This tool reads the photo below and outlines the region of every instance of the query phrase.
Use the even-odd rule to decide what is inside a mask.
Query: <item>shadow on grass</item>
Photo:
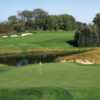
[[[78,47],[78,42],[74,40],[68,40],[70,41],[66,41],[66,43],[74,47]]]
[[[42,87],[38,88],[25,89],[19,90],[21,89],[11,90],[8,89],[7,91],[6,89],[0,90],[0,100],[73,100],[73,96],[65,89],[61,88],[56,88],[58,87],[54,88]]]

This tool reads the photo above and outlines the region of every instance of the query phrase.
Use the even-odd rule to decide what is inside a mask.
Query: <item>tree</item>
[[[27,22],[32,20],[32,11],[25,10],[23,11],[22,11],[20,15],[21,15],[21,17],[24,22]]]
[[[93,20],[94,24],[96,27],[97,34],[98,33],[100,33],[100,13],[96,14],[96,16]]]
[[[18,20],[17,16],[12,16],[8,17],[8,23],[11,28],[12,26],[13,31],[11,32],[15,31],[13,32],[20,32],[24,31],[24,26],[23,22],[19,19]]]
[[[76,24],[75,18],[73,16],[65,14],[61,15],[49,15],[48,12],[47,12],[42,9],[36,9],[33,11],[29,10],[25,10],[20,12],[18,12],[17,16],[10,16],[9,15],[8,20],[7,24],[8,22],[9,26],[10,27],[14,30],[12,31],[21,32],[36,30],[52,30],[56,31],[60,30],[64,31],[75,30]],[[1,30],[3,29],[1,26]],[[3,27],[6,26],[5,24]]]
[[[48,14],[47,12],[41,9],[35,9],[33,12],[33,17],[35,24],[36,29],[39,29],[44,30],[47,26],[45,25],[47,25],[46,21]]]
[[[78,22],[77,23],[77,28],[78,28],[75,34],[75,39],[73,40],[77,41],[77,42],[79,46],[84,46],[84,47],[88,46],[86,47],[92,46],[90,47],[96,46],[100,46],[100,13],[99,13],[95,15],[97,16],[93,19],[93,25],[90,24],[88,25]]]
[[[4,23],[0,23],[0,34],[6,34],[10,33],[14,31],[12,26],[6,22],[2,22]]]
[[[55,30],[55,31],[59,29],[58,20],[58,16],[54,15],[49,15],[47,19],[47,25],[49,30]]]
[[[88,25],[84,23],[80,23],[79,22],[80,26],[78,26],[78,28],[76,32],[75,31],[75,35],[74,39],[78,46],[83,47],[87,47],[100,46],[100,44],[98,44],[98,39],[99,39],[98,35],[95,31],[94,29],[94,25]]]
[[[95,28],[96,34],[98,37],[98,44],[100,47],[100,13],[96,14],[96,16],[93,20]]]
[[[72,16],[64,14],[64,15],[57,16],[59,17],[58,21],[59,19],[59,25],[60,29],[65,30],[65,31],[68,30],[74,30],[76,25],[75,18]]]
[[[12,16],[8,17],[8,22],[11,24],[16,24],[18,22],[18,18],[15,16]]]
[[[26,30],[30,30],[32,28],[33,25],[32,25],[33,23],[32,23],[32,19],[33,17],[32,17],[32,11],[29,10],[24,10],[24,11],[18,13],[18,17],[19,17],[19,24],[18,24],[18,27],[16,26],[17,28],[14,28],[19,30],[24,30],[25,32]],[[22,26],[21,25],[22,25]],[[20,26],[20,27],[19,26]],[[21,27],[21,28],[20,28]]]

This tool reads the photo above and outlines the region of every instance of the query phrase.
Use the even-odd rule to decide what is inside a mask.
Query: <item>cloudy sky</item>
[[[74,16],[78,21],[87,22],[92,22],[93,17],[97,14],[96,13],[100,12],[100,0],[0,0],[0,21],[2,21],[6,20],[8,16],[13,15],[14,15],[19,11],[26,10],[24,9],[31,10],[32,10],[36,8],[41,8],[49,12],[49,14],[70,14]]]

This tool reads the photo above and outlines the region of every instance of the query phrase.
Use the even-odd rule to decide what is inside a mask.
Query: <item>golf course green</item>
[[[18,68],[14,66],[5,65],[1,64],[0,67],[0,100],[100,100],[100,65],[92,64],[94,65],[84,65],[75,63],[71,63],[67,62],[65,63],[54,63],[36,64],[26,65]],[[17,50],[17,51],[12,52],[15,53],[15,55],[18,50],[24,50],[33,49],[37,50],[44,49],[45,52],[47,49],[58,50],[63,50],[67,52],[68,50],[68,52],[72,50],[73,51],[80,48],[73,47],[72,45],[71,45],[67,43],[67,41],[72,40],[73,40],[74,36],[73,32],[41,32],[39,33],[33,33],[33,35],[32,36],[22,37],[10,38],[12,37],[4,38],[0,38],[0,50],[1,50],[0,54],[5,53],[11,53],[13,49],[14,50]]]

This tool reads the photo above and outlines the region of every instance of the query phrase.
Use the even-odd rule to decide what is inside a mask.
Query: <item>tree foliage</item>
[[[93,24],[91,25],[92,24],[88,25],[83,23],[79,23],[79,21],[77,24],[78,28],[76,32],[75,33],[75,39],[74,37],[75,42],[79,45],[77,46],[86,47],[91,47],[96,46],[94,47],[99,46],[100,46],[100,14],[97,14],[95,18],[93,20]]]
[[[52,30],[56,31],[61,30],[66,31],[70,30],[74,30],[76,26],[76,22],[74,17],[70,15],[65,14],[61,15],[49,15],[48,12],[45,11],[41,9],[36,9],[32,11],[30,10],[25,10],[21,12],[20,12],[15,16],[16,15],[10,16],[8,18],[8,22],[5,23],[8,23],[10,27],[7,27],[7,28],[9,31],[8,32],[4,31],[7,33],[11,31],[11,32],[14,31],[19,32],[34,30],[44,30],[42,31],[48,30]],[[2,27],[0,29],[3,30]],[[12,29],[12,30],[10,29],[11,27]],[[2,32],[2,31],[0,32],[1,34]],[[6,28],[6,25],[5,26]]]

